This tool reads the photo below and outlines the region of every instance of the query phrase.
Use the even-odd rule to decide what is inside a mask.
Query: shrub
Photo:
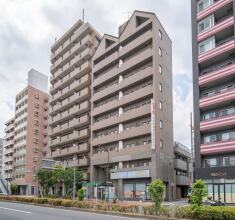
[[[71,200],[62,200],[62,201],[61,205],[65,207],[72,207],[73,203],[73,201]]]
[[[194,204],[200,206],[202,205],[202,201],[203,199],[207,194],[206,186],[204,182],[200,179],[199,179],[193,184],[192,189],[191,200],[192,204]]]
[[[160,209],[162,201],[163,201],[163,195],[165,188],[165,186],[163,182],[159,179],[158,179],[156,180],[155,180],[150,184],[149,189],[150,194],[151,198],[155,203],[155,207],[157,211]]]
[[[83,190],[82,188],[77,191],[77,196],[79,201],[83,201],[84,197],[85,197],[85,193],[84,188]]]

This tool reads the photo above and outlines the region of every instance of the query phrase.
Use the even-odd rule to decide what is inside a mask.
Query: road
[[[0,220],[76,220],[119,220],[117,219],[124,220],[134,220],[135,218],[122,217],[118,216],[107,215],[92,213],[73,210],[68,210],[56,208],[51,208],[31,205],[18,203],[0,202]],[[137,219],[140,220],[142,219]]]

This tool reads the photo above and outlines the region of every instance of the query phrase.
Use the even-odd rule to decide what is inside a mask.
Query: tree
[[[200,206],[202,205],[203,198],[207,195],[207,191],[205,183],[200,179],[199,179],[192,185],[192,189],[191,200],[192,204],[194,204]]]
[[[162,201],[163,201],[163,194],[165,190],[165,186],[163,182],[159,179],[153,181],[152,182],[149,187],[149,190],[151,198],[155,203],[156,210],[158,211],[160,209]]]
[[[16,183],[12,183],[10,187],[11,189],[11,194],[16,195],[18,192],[19,188],[17,184]]]
[[[66,167],[62,175],[62,178],[65,186],[65,190],[67,195],[71,195],[72,194],[73,186],[74,172],[73,168],[69,167]],[[79,187],[80,189],[82,178],[83,180],[83,173],[78,169],[76,169],[75,172],[75,176],[76,192]]]
[[[43,195],[47,195],[48,194],[50,189],[55,183],[56,182],[55,177],[53,174],[53,171],[44,169],[40,169],[39,171],[38,169],[37,175],[37,179],[42,188],[42,193]]]
[[[77,193],[78,200],[81,201],[83,200],[85,196],[85,193],[84,188],[83,190],[82,188],[78,190]]]

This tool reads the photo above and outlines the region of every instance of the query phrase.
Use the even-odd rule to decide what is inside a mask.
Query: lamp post
[[[75,200],[75,196],[76,186],[76,179],[75,181],[76,177],[75,166],[76,157],[74,155],[73,160],[73,166],[74,164],[73,169],[73,200]]]

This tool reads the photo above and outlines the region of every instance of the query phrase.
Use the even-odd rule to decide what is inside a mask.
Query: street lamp
[[[73,166],[74,164],[73,169],[73,200],[75,200],[75,196],[76,186],[76,179],[75,181],[76,177],[75,167],[76,163],[75,165],[76,159],[75,155],[73,158]]]

